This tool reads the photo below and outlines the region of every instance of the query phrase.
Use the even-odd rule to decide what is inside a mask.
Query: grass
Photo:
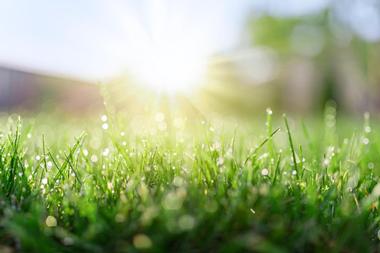
[[[166,124],[163,114],[156,117],[154,127],[132,126],[128,121],[115,118],[109,115],[101,120],[71,123],[49,121],[47,117],[31,120],[3,119],[0,142],[0,252],[256,252],[375,252],[380,250],[380,219],[378,206],[380,193],[380,137],[376,134],[379,127],[376,123],[370,125],[368,114],[360,125],[351,120],[336,122],[335,108],[327,108],[324,121],[301,121],[284,118],[272,118],[272,112],[267,110],[266,127],[255,127],[253,123],[230,128],[227,124],[189,121],[184,124]]]

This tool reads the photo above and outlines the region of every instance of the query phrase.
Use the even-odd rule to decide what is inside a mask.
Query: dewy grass
[[[144,128],[121,120],[103,116],[96,122],[76,123],[48,122],[43,119],[3,122],[0,137],[0,252],[250,252],[375,252],[380,250],[379,198],[380,138],[377,134],[379,127],[375,124],[371,125],[367,113],[361,130],[354,121],[337,124],[334,109],[328,109],[323,123],[308,121],[303,122],[284,118],[284,122],[277,122],[268,109],[266,129],[258,130],[241,126],[237,128],[203,122],[181,122],[177,118],[170,130],[165,128],[165,116],[156,117],[155,125]],[[191,130],[188,123],[197,130]]]

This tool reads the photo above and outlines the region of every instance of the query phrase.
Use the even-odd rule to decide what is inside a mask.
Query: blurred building
[[[53,111],[74,114],[79,114],[95,112],[100,110],[103,106],[103,100],[100,91],[99,86],[93,83],[45,74],[29,72],[13,68],[5,67],[0,67],[0,111],[7,112],[34,112],[42,110],[47,111]]]

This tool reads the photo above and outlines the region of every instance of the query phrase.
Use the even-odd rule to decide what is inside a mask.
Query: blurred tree
[[[276,81],[284,87],[282,98],[283,107],[300,111],[321,111],[327,101],[335,100],[340,108],[350,111],[363,111],[374,107],[380,99],[379,95],[374,96],[370,94],[379,94],[380,77],[377,68],[380,64],[379,42],[366,41],[347,24],[337,17],[336,10],[348,4],[345,0],[344,3],[334,3],[316,13],[299,16],[273,16],[267,12],[255,13],[249,17],[248,30],[251,35],[251,46],[256,47],[262,47],[269,48],[275,52],[278,57],[280,73]],[[372,93],[371,89],[378,92]],[[290,93],[292,97],[288,99]]]

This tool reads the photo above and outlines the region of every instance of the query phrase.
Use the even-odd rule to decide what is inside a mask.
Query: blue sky
[[[330,0],[291,0],[287,1],[273,0],[114,0],[68,0],[62,1],[40,0],[0,0],[0,64],[19,66],[23,68],[72,76],[85,79],[100,80],[121,72],[129,67],[131,57],[137,57],[141,38],[145,36],[160,31],[159,23],[168,15],[174,19],[165,22],[178,22],[175,27],[182,29],[184,34],[193,32],[194,36],[188,38],[203,45],[203,50],[208,54],[230,49],[238,45],[244,24],[244,19],[251,10],[265,10],[274,15],[298,15],[319,10],[329,4]],[[372,13],[370,9],[366,12],[358,12],[356,16],[365,17]],[[369,30],[368,34],[373,35],[373,31]]]

